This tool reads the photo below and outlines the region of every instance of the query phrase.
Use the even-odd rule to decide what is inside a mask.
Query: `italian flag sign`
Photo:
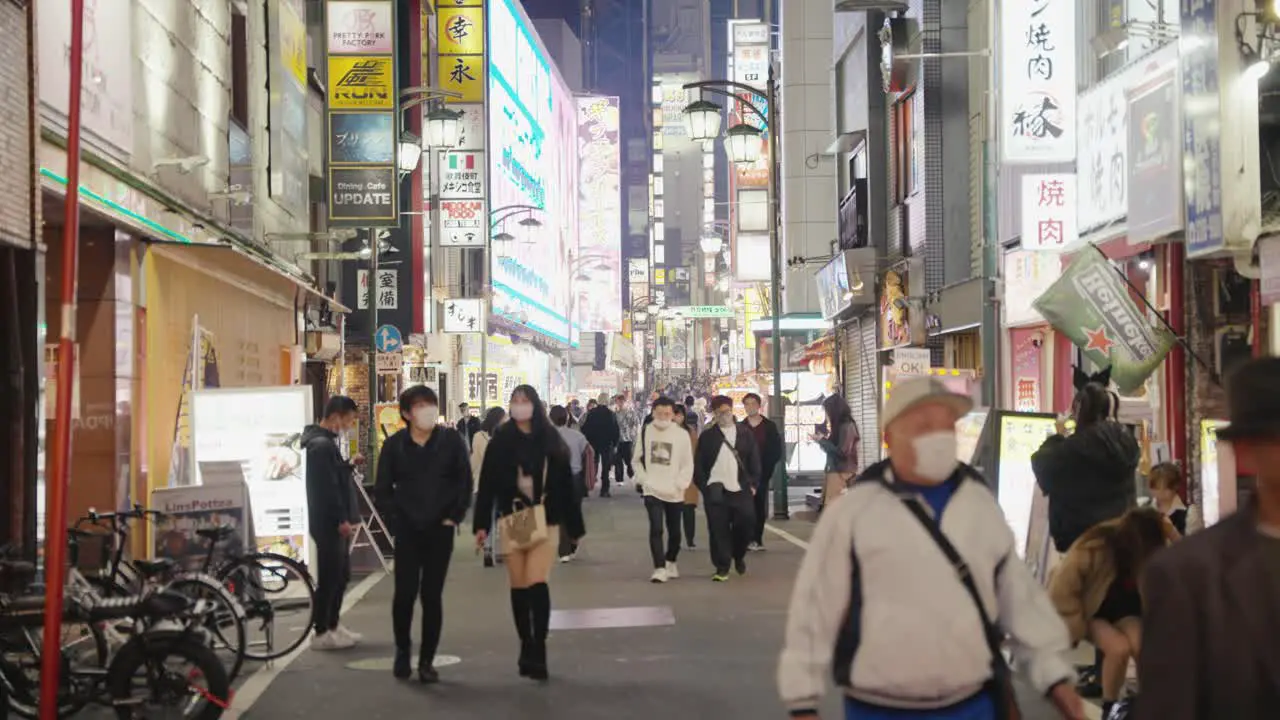
[[[1138,390],[1159,365],[1177,340],[1164,326],[1153,327],[1142,310],[1130,296],[1129,289],[1106,258],[1090,247],[1079,254],[1060,278],[1033,302],[1033,307],[1057,330],[1065,335],[1098,367],[1110,366],[1112,379],[1121,393],[1131,394]]]

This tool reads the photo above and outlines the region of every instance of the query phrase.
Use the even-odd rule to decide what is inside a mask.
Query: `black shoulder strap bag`
[[[984,628],[984,634],[992,656],[991,661],[992,678],[987,687],[996,705],[996,720],[1021,720],[1022,714],[1018,706],[1013,685],[1012,672],[1002,653],[1003,633],[990,617],[968,566],[934,519],[916,498],[899,494],[899,499],[930,535],[937,546],[951,564],[975,605]]]

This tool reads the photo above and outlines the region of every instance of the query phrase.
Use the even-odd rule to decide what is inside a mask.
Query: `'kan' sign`
[[[1073,245],[1078,238],[1077,213],[1077,186],[1075,173],[1025,175],[1022,180],[1022,216],[1021,239],[1022,248],[1026,250],[1060,251]]]

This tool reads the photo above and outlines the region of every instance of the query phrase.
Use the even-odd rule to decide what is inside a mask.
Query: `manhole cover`
[[[366,671],[381,671],[388,672],[392,670],[394,662],[394,657],[374,657],[354,661],[345,665],[347,669]],[[433,667],[438,668],[454,665],[461,663],[461,657],[449,655],[437,655],[434,660]]]

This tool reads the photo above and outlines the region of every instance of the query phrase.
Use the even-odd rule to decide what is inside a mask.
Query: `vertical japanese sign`
[[[1221,181],[1222,149],[1221,144],[1222,101],[1219,83],[1219,48],[1216,0],[1181,0],[1181,31],[1183,39],[1180,43],[1183,95],[1185,106],[1182,137],[1183,165],[1185,174],[1185,240],[1187,257],[1194,257],[1215,252],[1225,247]]]
[[[486,83],[487,21],[484,0],[439,0],[436,24],[438,53],[436,85],[461,96],[447,100],[448,108],[461,114],[457,149],[438,153],[437,168],[441,245],[451,247],[485,247],[489,229],[486,168]]]
[[[270,20],[269,89],[269,188],[272,198],[296,219],[307,219],[309,210],[309,187],[307,121],[307,40],[304,3],[300,0],[280,0],[267,5]]]
[[[327,86],[326,109],[328,220],[332,227],[393,227],[399,223],[397,156],[398,94],[395,66],[395,4],[389,0],[328,0],[326,7],[326,50]]]
[[[767,92],[770,58],[771,34],[769,25],[755,20],[731,21],[729,27],[731,79],[735,81]],[[769,111],[767,98],[762,94],[742,93],[739,99],[731,104],[730,124],[744,123],[762,129],[760,140],[762,145],[758,161],[749,165],[735,166],[733,173],[737,188],[763,188],[768,186],[769,166],[767,147],[769,129],[764,120],[741,101],[745,100],[767,115]]]
[[[1022,178],[1022,217],[1021,240],[1022,248],[1026,250],[1045,250],[1060,251],[1072,245],[1078,238],[1076,218],[1077,210],[1077,196],[1076,175],[1067,173],[1027,175]]]
[[[619,332],[622,326],[621,299],[622,286],[621,269],[622,215],[619,99],[615,97],[585,96],[576,98],[578,107],[579,207],[579,269],[588,279],[574,285],[576,316],[583,332]]]
[[[1000,145],[1005,163],[1072,162],[1076,156],[1076,0],[1026,0],[1018,3],[1007,3],[1001,11],[1001,88]]]

